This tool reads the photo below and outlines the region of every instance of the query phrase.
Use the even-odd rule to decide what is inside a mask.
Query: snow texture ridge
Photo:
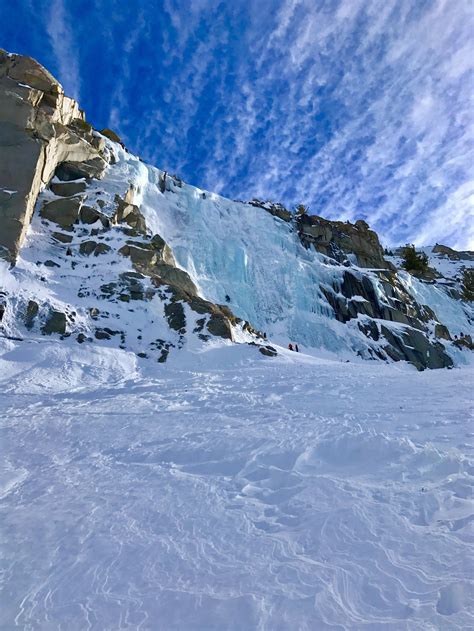
[[[5,454],[0,473],[2,529],[1,628],[173,630],[376,629],[410,630],[471,628],[474,621],[472,566],[473,482],[471,391],[473,372],[468,368],[418,373],[406,365],[356,364],[321,360],[279,349],[279,358],[257,360],[248,345],[208,348],[201,356],[178,354],[165,365],[154,365],[126,351],[49,340],[47,344],[2,341],[0,414]]]

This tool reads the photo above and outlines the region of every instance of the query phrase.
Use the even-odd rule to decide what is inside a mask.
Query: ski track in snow
[[[405,365],[353,364],[322,360],[282,351],[277,359],[255,358],[255,348],[219,347],[193,357],[190,353],[162,368],[120,350],[68,346],[67,340],[46,345],[3,343],[0,361],[2,460],[0,495],[2,544],[0,629],[136,630],[465,629],[474,627],[473,581],[473,429],[471,415],[472,371],[468,368],[418,373]]]

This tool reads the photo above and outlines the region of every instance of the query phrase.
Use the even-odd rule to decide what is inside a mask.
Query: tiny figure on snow
[[[288,349],[291,351],[293,351],[293,346],[290,342],[288,345]]]
[[[263,338],[266,340],[267,339],[267,335],[265,331],[263,334]]]
[[[299,352],[299,349],[298,344],[295,344],[295,351],[298,352]]]
[[[229,303],[230,303],[230,299],[231,300],[229,295],[227,294],[226,293],[225,298],[226,302]]]

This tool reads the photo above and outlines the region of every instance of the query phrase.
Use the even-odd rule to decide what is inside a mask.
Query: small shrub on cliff
[[[309,212],[309,208],[303,204],[299,204],[295,209],[296,213],[298,216],[307,215]]]
[[[415,246],[411,244],[407,244],[402,251],[402,267],[406,270],[410,272],[418,272],[423,273],[427,271],[428,267],[428,257],[425,253],[416,251]]]

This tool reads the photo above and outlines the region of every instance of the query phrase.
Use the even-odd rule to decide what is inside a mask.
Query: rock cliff
[[[410,362],[419,369],[449,367],[471,347],[468,328],[472,325],[472,311],[458,275],[472,268],[472,253],[460,253],[439,244],[432,249],[433,267],[430,278],[416,279],[401,270],[397,257],[386,257],[377,235],[363,220],[350,224],[305,214],[296,215],[279,204],[254,200],[246,204],[233,202],[185,185],[180,179],[147,166],[126,151],[118,136],[112,130],[94,131],[76,102],[65,95],[59,83],[34,60],[0,51],[0,256],[0,325],[5,336],[55,335],[82,343],[113,345],[162,362],[181,347],[205,344],[214,338],[255,344],[265,356],[276,354],[256,329],[268,331],[268,337],[284,345],[294,339],[302,345],[338,352],[348,351],[365,359]],[[443,260],[456,266],[458,277],[447,276]]]
[[[61,85],[34,59],[0,51],[0,256],[15,267],[28,229],[36,229],[36,239],[25,248],[26,257],[34,250],[37,257],[34,264],[41,274],[30,274],[30,285],[16,295],[0,287],[0,320],[3,329],[21,335],[23,329],[48,335],[75,336],[79,342],[117,338],[124,349],[128,345],[121,306],[134,313],[139,303],[145,312],[156,297],[163,303],[163,315],[174,340],[155,338],[135,345],[143,357],[152,350],[161,362],[165,360],[171,347],[181,347],[187,330],[186,304],[198,317],[192,331],[204,342],[212,335],[232,340],[234,327],[246,332],[248,340],[259,338],[250,325],[236,318],[227,306],[216,305],[199,297],[196,287],[186,271],[177,267],[171,249],[158,234],[151,233],[134,199],[135,189],[125,181],[117,186],[123,194],[108,195],[96,186],[117,158],[110,138],[120,140],[109,130],[106,136],[94,131],[75,101],[65,96]],[[78,286],[77,294],[61,300],[61,295],[71,288],[71,271]],[[57,285],[55,292],[34,291],[37,280],[49,286]],[[107,301],[107,309],[97,307],[97,301]],[[90,305],[80,305],[85,299],[89,299]],[[97,271],[106,263],[105,273]],[[100,276],[103,283],[93,282]],[[111,329],[110,318],[116,321]],[[138,341],[145,336],[137,334]]]
[[[2,187],[0,194],[0,219],[1,223],[0,246],[4,257],[14,261],[25,235],[39,193],[50,181],[58,165],[68,161],[88,164],[90,174],[100,178],[109,161],[109,153],[102,138],[94,132],[74,100],[66,96],[60,84],[36,61],[28,57],[9,54],[0,49],[0,180]]]
[[[451,337],[448,327],[440,322],[433,308],[417,301],[410,284],[414,282],[437,284],[444,296],[448,295],[459,303],[458,309],[462,315],[461,319],[468,328],[472,326],[474,313],[462,294],[460,273],[465,269],[465,265],[458,266],[456,282],[452,274],[444,275],[439,268],[440,258],[448,257],[452,261],[470,262],[474,260],[473,252],[459,252],[439,244],[429,249],[434,265],[421,277],[401,272],[401,261],[399,257],[386,257],[377,235],[365,221],[360,220],[353,224],[348,222],[330,221],[318,216],[291,213],[281,205],[253,199],[250,203],[265,210],[273,216],[286,222],[297,234],[304,248],[316,250],[328,264],[341,269],[340,275],[335,274],[331,283],[321,283],[320,289],[332,309],[336,320],[343,323],[354,324],[369,340],[369,346],[356,352],[363,357],[409,361],[419,369],[450,367],[454,363],[443,341],[448,341],[459,347],[471,348],[470,336],[461,332],[461,339]],[[472,273],[472,264],[467,273]]]

